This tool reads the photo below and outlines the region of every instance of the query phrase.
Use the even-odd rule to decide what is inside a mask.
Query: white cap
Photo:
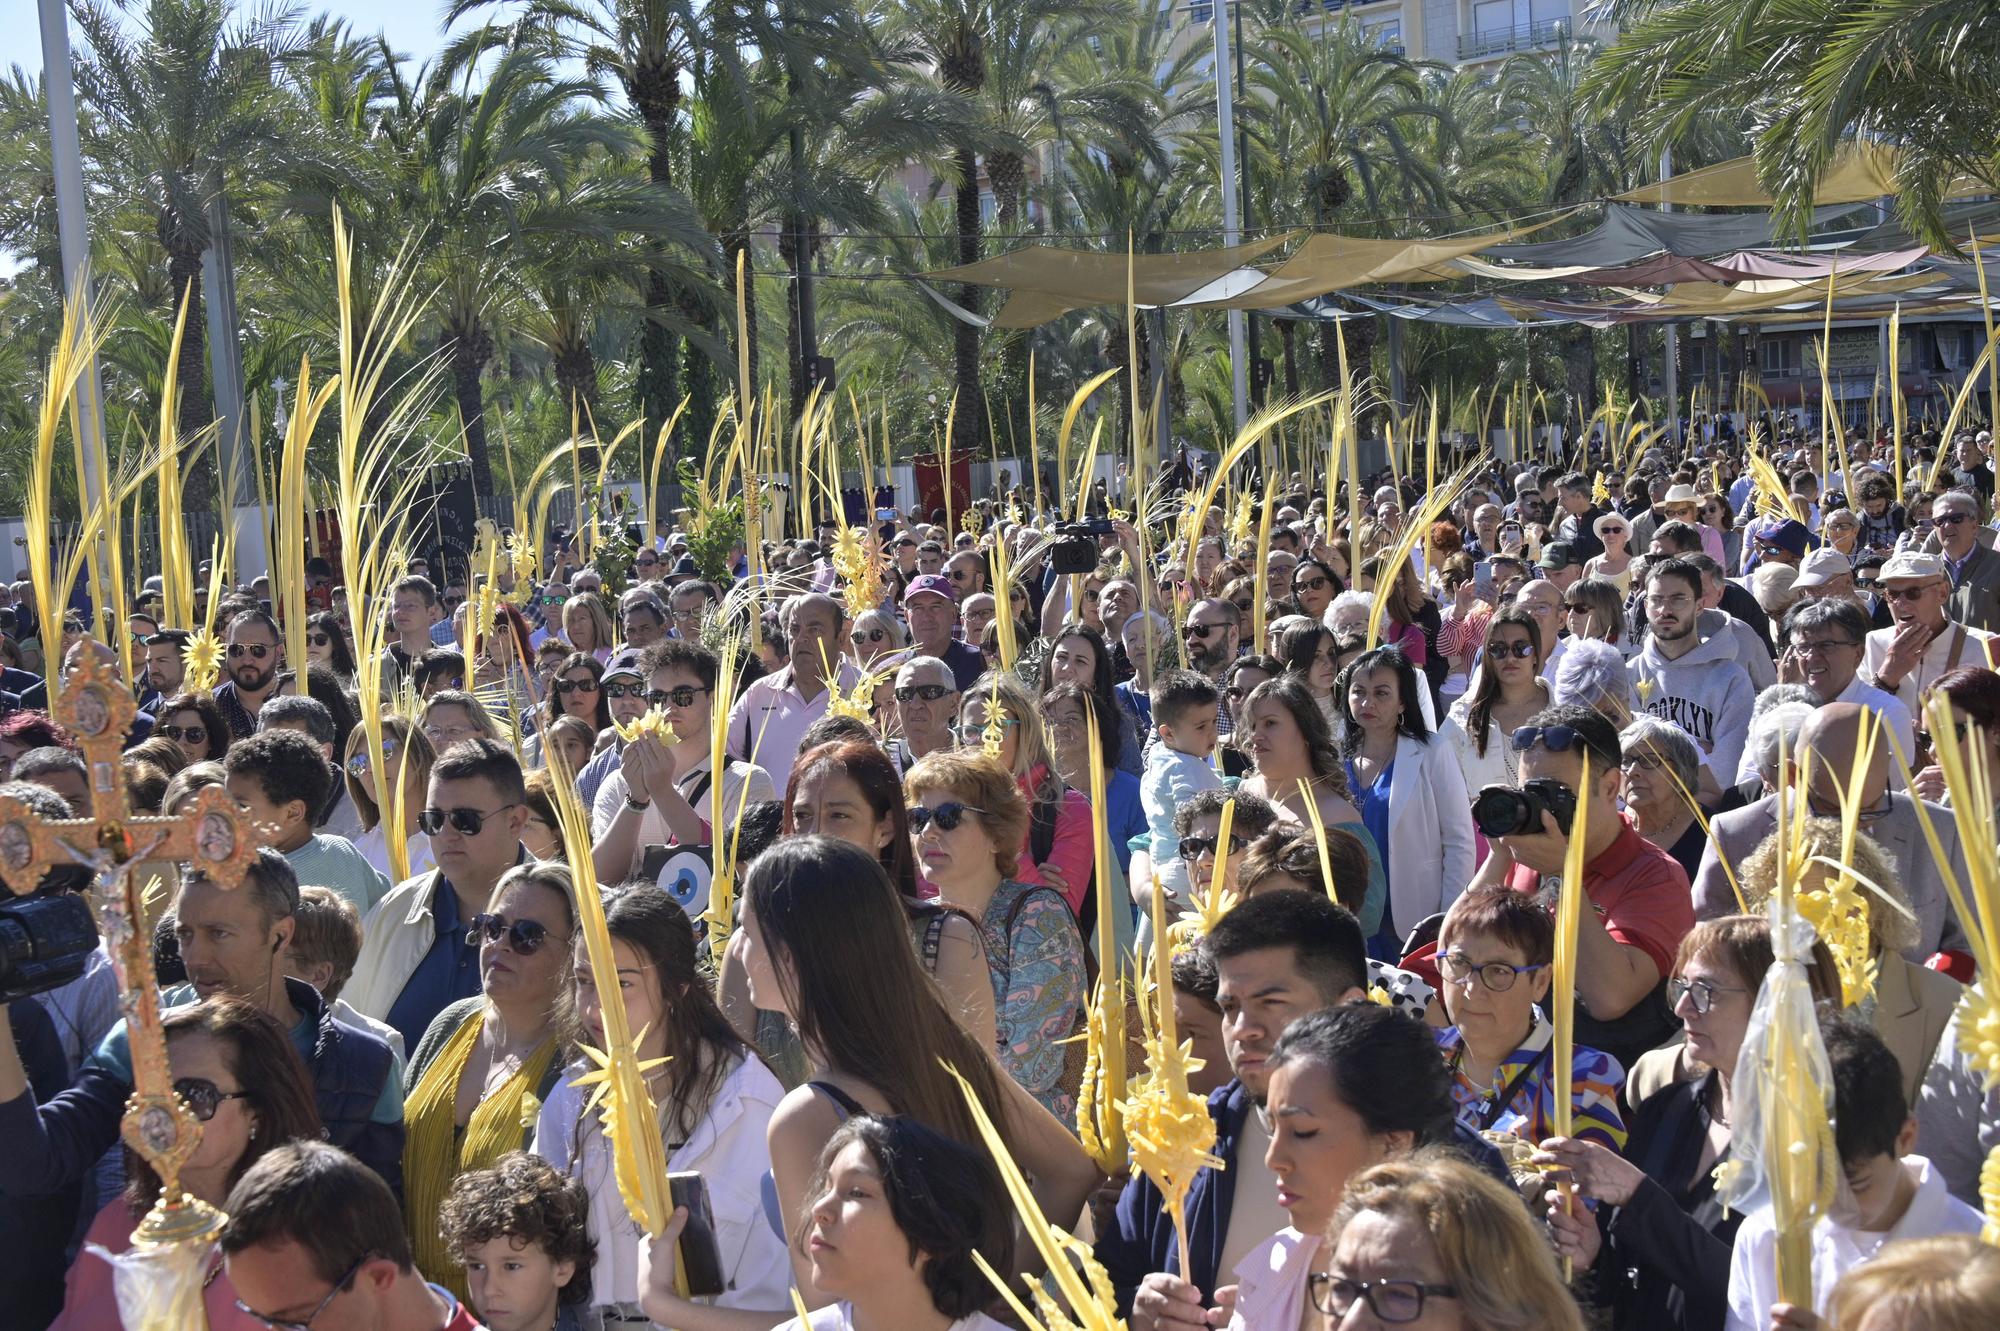
[[[1937,555],[1905,551],[1896,553],[1884,562],[1878,573],[1878,584],[1895,580],[1926,581],[1947,576],[1945,565]]]
[[[1846,555],[1831,547],[1823,546],[1809,552],[1801,562],[1794,588],[1809,588],[1823,586],[1853,572],[1853,565]]]

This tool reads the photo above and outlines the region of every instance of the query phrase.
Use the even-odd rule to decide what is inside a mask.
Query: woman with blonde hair
[[[381,717],[382,752],[378,755],[371,753],[365,725],[351,730],[344,758],[344,780],[364,833],[353,843],[376,870],[393,876],[387,840],[387,824],[382,807],[377,771],[400,775],[403,804],[403,832],[406,839],[408,867],[412,875],[430,871],[436,866],[428,837],[419,832],[417,820],[424,807],[436,752],[428,736],[405,717],[392,714]]]
[[[581,593],[567,598],[562,607],[560,636],[568,642],[572,651],[591,654],[602,664],[610,658],[615,633],[610,615],[603,601],[593,593]]]
[[[506,739],[498,723],[484,704],[475,694],[460,690],[440,690],[424,702],[420,716],[420,725],[435,750],[440,754],[454,745],[476,737],[505,743]]]
[[[1022,884],[1050,886],[1062,895],[1073,914],[1085,915],[1094,859],[1092,815],[1087,796],[1067,788],[1055,769],[1040,711],[1027,687],[1010,673],[988,671],[962,697],[956,734],[960,748],[977,751],[985,744],[990,706],[996,703],[1001,716],[998,761],[1012,775],[1028,808],[1028,822],[1021,832],[1017,878]]]
[[[1336,1326],[1347,1327],[1354,1303],[1365,1302],[1369,1314],[1359,1325],[1413,1324],[1442,1331],[1582,1331],[1581,1313],[1565,1286],[1547,1242],[1513,1193],[1497,1180],[1453,1155],[1429,1152],[1376,1165],[1350,1180],[1329,1234],[1335,1247],[1327,1270],[1309,1277],[1310,1302]]]
[[[1988,1331],[2000,1324],[2000,1250],[1965,1233],[1890,1242],[1870,1261],[1844,1275],[1834,1289],[1828,1319],[1831,1331]]]

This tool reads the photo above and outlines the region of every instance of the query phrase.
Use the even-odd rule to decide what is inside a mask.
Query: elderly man
[[[1903,551],[1884,562],[1876,583],[1889,607],[1894,626],[1869,632],[1863,672],[1875,686],[1894,694],[1914,715],[1925,689],[1939,676],[1960,666],[1988,666],[1993,633],[1951,621],[1945,613],[1953,592],[1945,562],[1939,555]]]
[[[1824,600],[1804,602],[1795,608],[1785,624],[1788,645],[1779,675],[1784,682],[1804,682],[1825,702],[1853,702],[1871,710],[1894,735],[1906,759],[1914,753],[1914,729],[1910,710],[1894,695],[1866,682],[1860,675],[1869,623],[1857,605],[1846,601]]]
[[[801,742],[809,726],[826,714],[830,703],[829,683],[848,695],[860,681],[859,669],[841,651],[845,614],[841,602],[826,594],[809,592],[794,595],[783,603],[779,623],[789,646],[789,661],[782,669],[754,681],[743,690],[730,714],[727,742],[731,756],[766,769],[778,790],[786,787],[801,750]],[[828,679],[827,666],[834,666],[833,680]]]
[[[1522,586],[1514,599],[1514,604],[1527,612],[1536,620],[1543,648],[1544,662],[1541,674],[1544,679],[1554,680],[1556,667],[1567,645],[1561,636],[1566,616],[1563,593],[1554,583],[1546,579],[1535,579]]]
[[[659,596],[649,588],[633,587],[619,598],[619,613],[623,638],[626,646],[643,650],[664,639],[667,629],[667,611]]]
[[[892,703],[901,735],[887,743],[889,754],[904,773],[920,757],[953,746],[952,728],[957,718],[961,693],[948,665],[934,656],[917,656],[905,661],[896,671]]]
[[[959,621],[959,605],[950,581],[940,574],[921,574],[911,581],[903,596],[903,610],[910,629],[912,653],[939,658],[950,667],[957,687],[961,691],[969,687],[986,670],[984,658],[976,646],[956,639],[954,633]]]
[[[1990,632],[2000,631],[2000,554],[1982,542],[1979,520],[1980,502],[1976,496],[1963,490],[1951,490],[1939,496],[1933,505],[1933,518],[1945,568],[1952,587],[1948,603],[1950,618],[1970,627]]]
[[[1903,954],[1918,965],[1939,950],[1965,950],[1967,945],[1959,924],[1950,910],[1947,893],[1910,795],[1888,790],[1890,763],[1887,744],[1878,744],[1862,780],[1860,829],[1879,843],[1897,869],[1897,876],[1918,918],[1918,943]],[[1876,724],[1865,708],[1855,702],[1829,702],[1807,719],[1791,757],[1811,813],[1832,818],[1840,815],[1839,786],[1848,780],[1863,727]],[[1738,905],[1725,864],[1733,871],[1776,829],[1776,794],[1711,820],[1710,837],[1693,885],[1696,917],[1706,919],[1737,912]],[[1954,813],[1927,802],[1925,808],[1953,872],[1963,881],[1967,871]]]
[[[1811,551],[1801,563],[1793,588],[1807,600],[1833,599],[1846,600],[1860,604],[1854,585],[1854,565],[1848,556],[1828,546]]]

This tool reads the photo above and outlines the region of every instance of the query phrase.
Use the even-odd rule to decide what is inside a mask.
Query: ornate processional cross
[[[222,887],[238,886],[269,831],[249,819],[220,785],[203,788],[184,812],[174,817],[129,817],[121,757],[124,739],[138,711],[130,692],[97,653],[88,650],[53,702],[54,716],[73,736],[84,757],[92,806],[89,817],[47,821],[18,799],[0,795],[0,881],[17,896],[32,893],[50,870],[73,860],[90,866],[96,874],[95,913],[110,950],[129,1036],[134,1088],[121,1125],[123,1140],[151,1165],[163,1183],[159,1200],[134,1235],[141,1243],[162,1244],[210,1236],[220,1222],[219,1213],[181,1191],[178,1172],[199,1145],[200,1124],[172,1088],[141,883],[135,870],[149,860],[186,861]]]

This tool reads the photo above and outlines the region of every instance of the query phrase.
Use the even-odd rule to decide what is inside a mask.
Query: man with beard
[[[275,620],[263,610],[245,610],[231,619],[227,632],[227,679],[214,690],[213,696],[234,740],[241,740],[257,732],[257,715],[266,700],[276,694],[278,674],[284,663],[282,640]]]
[[[1230,601],[1220,598],[1208,598],[1196,602],[1188,616],[1183,633],[1189,668],[1209,678],[1216,686],[1219,697],[1217,708],[1217,736],[1225,739],[1233,731],[1233,721],[1226,698],[1221,698],[1224,673],[1236,658],[1240,648],[1241,614]]]
[[[143,693],[140,706],[142,711],[153,712],[161,702],[182,690],[185,674],[183,652],[191,636],[184,630],[162,629],[146,638],[142,673]]]
[[[1704,588],[1701,572],[1685,560],[1668,559],[1654,565],[1647,576],[1645,604],[1649,637],[1644,650],[1631,662],[1630,673],[1643,710],[1685,730],[1704,753],[1699,794],[1712,799],[1735,781],[1755,695],[1749,674],[1738,661],[1735,643],[1728,635],[1717,635],[1704,640],[1697,630]]]

